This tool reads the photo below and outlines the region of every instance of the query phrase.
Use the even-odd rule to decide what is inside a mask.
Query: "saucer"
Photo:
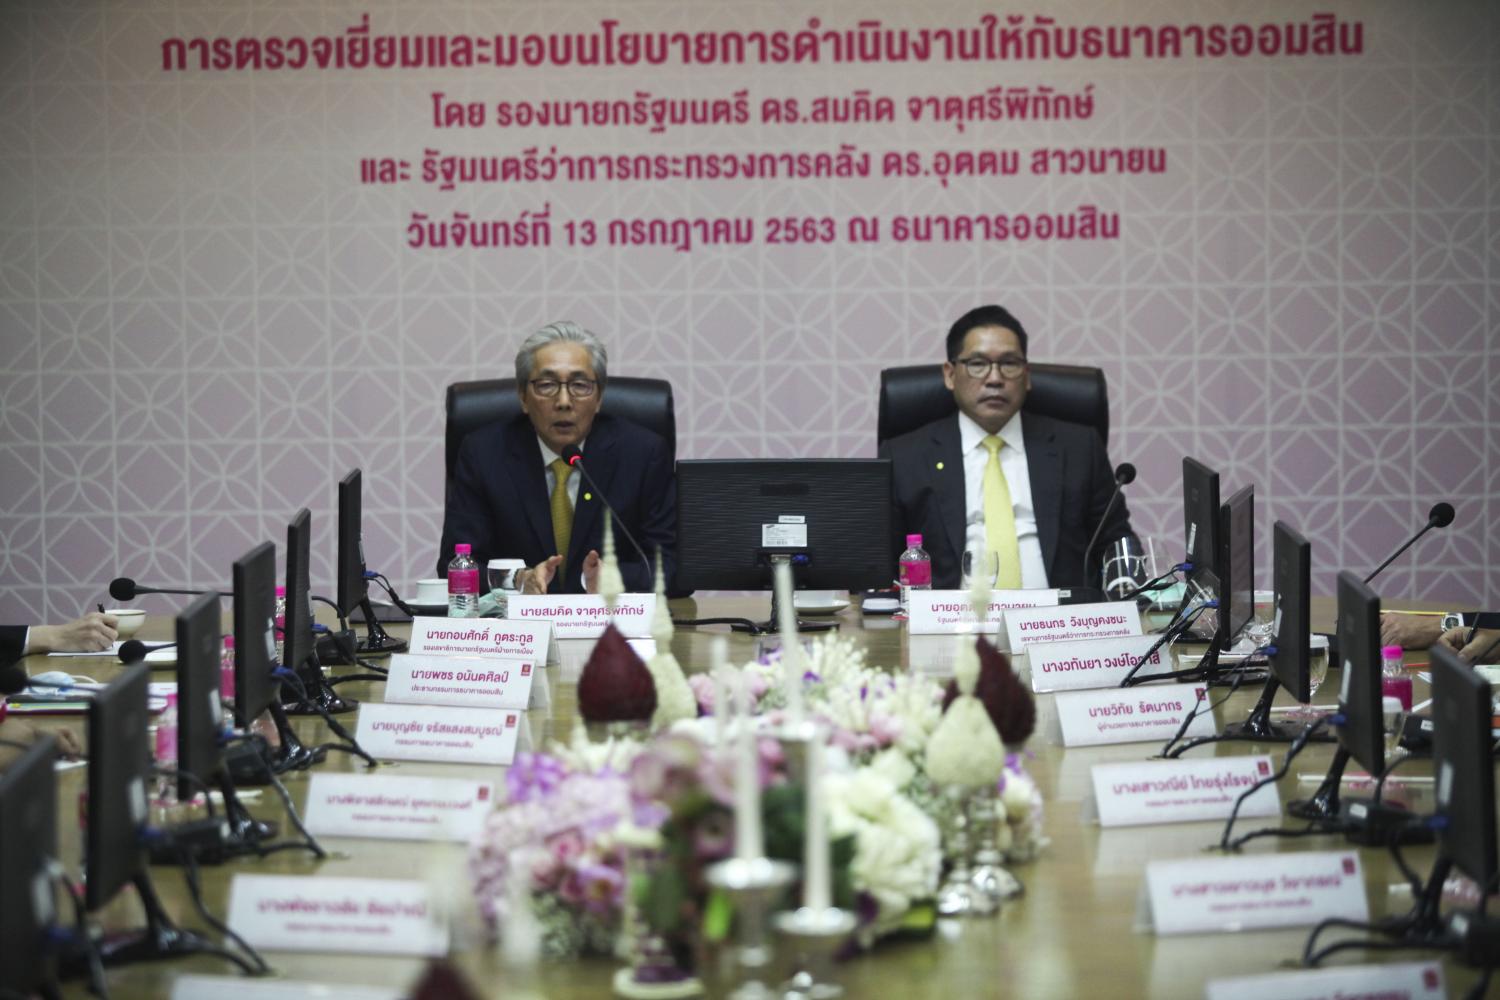
[[[851,602],[848,598],[836,598],[805,602],[794,599],[794,607],[799,614],[820,615],[829,615],[838,613],[849,607]]]

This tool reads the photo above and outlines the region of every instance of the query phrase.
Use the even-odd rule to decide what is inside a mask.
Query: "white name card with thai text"
[[[465,779],[319,772],[312,775],[304,815],[310,832],[319,835],[385,839],[468,842],[477,836],[494,805],[494,788],[491,782]]]
[[[522,595],[509,597],[506,611],[512,619],[520,621],[548,621],[553,625],[557,638],[596,638],[603,634],[607,624],[612,623],[625,638],[643,638],[649,636],[656,598],[654,593],[631,593],[621,595],[612,612],[606,608],[603,597],[595,595]]]
[[[1131,636],[1039,643],[1027,650],[1033,691],[1038,692],[1116,687],[1132,668],[1160,638],[1149,634]],[[1164,643],[1141,666],[1136,677],[1171,672],[1171,658]]]
[[[1208,981],[1205,1000],[1332,1000],[1336,998],[1378,998],[1382,1000],[1443,1000],[1447,995],[1441,966],[1433,961],[1299,970]]]
[[[524,710],[529,707],[534,676],[540,672],[529,659],[393,654],[390,659],[385,694],[385,701],[396,703],[465,706]]]
[[[393,759],[501,765],[508,765],[513,761],[524,714],[518,710],[506,710],[363,702],[359,709],[357,736],[360,743],[371,755]]]
[[[1107,602],[1032,609],[1020,609],[1006,613],[1005,620],[1011,651],[1026,651],[1031,644],[1098,638],[1141,635],[1142,631],[1138,609],[1134,602]]]
[[[1145,881],[1146,925],[1158,935],[1235,931],[1311,925],[1332,917],[1368,921],[1368,902],[1356,852],[1300,852],[1233,857],[1160,860],[1147,862]]]
[[[402,1000],[408,995],[405,989],[338,985],[305,981],[271,980],[256,978],[186,974],[173,978],[171,1000],[310,1000]]]
[[[538,668],[556,661],[551,624],[545,621],[523,621],[495,619],[453,619],[437,617],[418,617],[413,620],[408,653],[427,655],[493,656],[530,659]]]
[[[1226,819],[1239,796],[1261,780],[1274,774],[1269,756],[1248,756],[1095,764],[1091,772],[1094,800],[1101,826],[1110,827]],[[1248,797],[1240,808],[1239,817],[1278,817],[1282,808],[1275,784],[1269,783]]]
[[[1055,695],[1055,706],[1064,747],[1167,740],[1176,734],[1184,719],[1197,703],[1203,685],[1178,684],[1063,692]],[[1216,731],[1213,714],[1205,708],[1183,733],[1185,738],[1212,734]]]
[[[908,632],[913,635],[938,634],[974,631],[977,622],[968,590],[914,590],[909,593]],[[1003,616],[1009,610],[1056,606],[1059,598],[1057,589],[1037,589],[1033,590],[1002,590],[992,592],[988,608],[988,615],[982,630],[987,633],[1000,632]]]
[[[433,957],[448,953],[450,935],[446,918],[440,913],[432,890],[425,882],[379,879],[239,874],[232,878],[228,916],[229,926],[256,948],[275,950],[393,954]]]

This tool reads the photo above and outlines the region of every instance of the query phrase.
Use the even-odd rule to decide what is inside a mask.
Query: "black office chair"
[[[511,420],[521,412],[514,378],[454,383],[446,389],[445,482],[450,488],[454,468],[461,444],[469,433],[488,424]],[[662,436],[667,442],[670,454],[675,462],[675,410],[671,384],[664,380],[651,378],[611,377],[607,383],[600,410],[642,426]]]
[[[1109,411],[1106,380],[1102,370],[1095,367],[1040,363],[1032,363],[1030,367],[1032,387],[1022,408],[1022,413],[1034,413],[1095,427],[1107,445],[1109,435]],[[888,368],[881,371],[878,411],[877,440],[881,443],[955,412],[956,406],[951,392],[944,386],[941,364]]]

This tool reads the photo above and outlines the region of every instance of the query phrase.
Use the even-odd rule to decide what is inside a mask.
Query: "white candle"
[[[789,724],[798,725],[805,721],[805,710],[803,692],[803,676],[805,672],[801,648],[797,632],[791,568],[787,563],[778,563],[775,568],[774,582],[778,607],[778,623],[781,639],[783,682],[786,692],[786,716]]]
[[[716,636],[711,640],[710,651],[710,675],[713,685],[713,712],[715,723],[716,746],[721,747],[726,746],[727,725],[734,712],[731,690],[728,682],[729,670],[727,659],[727,639],[723,636]]]
[[[763,837],[761,821],[758,752],[756,745],[754,719],[751,709],[751,686],[750,669],[741,670],[738,680],[739,708],[735,790],[735,832],[736,856],[744,860],[764,857]]]
[[[832,906],[831,889],[830,849],[822,787],[823,783],[824,734],[820,729],[807,744],[803,903],[805,907],[822,910]]]

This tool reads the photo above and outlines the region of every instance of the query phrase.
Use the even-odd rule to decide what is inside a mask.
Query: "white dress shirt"
[[[1001,469],[1006,479],[1011,498],[1019,545],[1022,588],[1039,589],[1049,587],[1039,539],[1022,428],[1022,414],[1018,411],[997,433],[1006,445],[999,452]],[[982,443],[988,432],[960,410],[958,418],[964,469],[966,526],[980,526],[984,524],[982,485],[984,471],[989,459],[989,452]]]

